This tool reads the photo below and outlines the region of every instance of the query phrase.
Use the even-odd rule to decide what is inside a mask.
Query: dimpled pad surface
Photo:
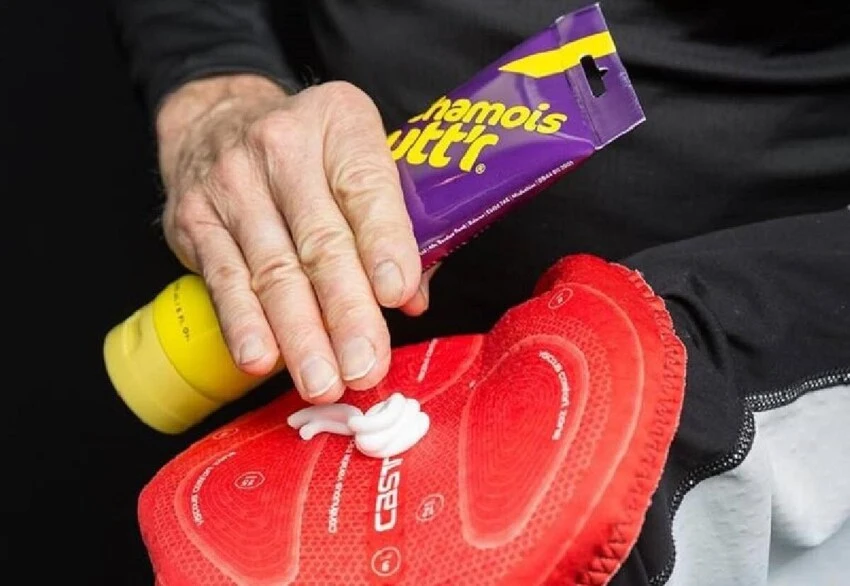
[[[356,451],[349,437],[321,435],[306,443],[285,423],[288,415],[306,405],[292,392],[212,433],[167,464],[143,490],[139,503],[140,525],[160,586],[255,585],[304,585],[317,586],[399,584],[421,586],[606,584],[634,544],[678,422],[684,388],[685,353],[663,304],[636,272],[585,254],[561,260],[541,280],[532,300],[510,310],[490,333],[446,338],[395,350],[388,379],[370,392],[347,392],[342,400],[365,409],[397,390],[419,400],[431,419],[431,430],[417,446],[395,458],[371,459]]]

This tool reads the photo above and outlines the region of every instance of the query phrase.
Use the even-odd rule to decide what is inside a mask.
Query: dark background
[[[155,171],[155,153],[145,114],[130,82],[111,30],[105,2],[33,2],[5,0],[0,3],[0,188],[3,199],[2,307],[4,376],[1,404],[3,443],[0,453],[0,582],[21,584],[152,585],[153,578],[136,523],[136,499],[141,488],[163,464],[197,438],[252,405],[267,401],[274,391],[265,388],[196,429],[176,438],[155,433],[136,420],[115,395],[102,366],[102,342],[104,334],[183,272],[166,247],[155,224],[160,203]]]
[[[152,431],[136,420],[115,394],[105,374],[101,353],[104,334],[183,272],[167,248],[156,223],[159,205],[154,146],[146,115],[130,82],[110,24],[106,0],[0,0],[0,194],[3,198],[0,324],[4,335],[0,406],[0,584],[149,585],[154,581],[136,523],[136,500],[141,489],[163,464],[209,430],[270,398],[287,384],[279,379],[183,435],[171,438]],[[814,147],[836,149],[832,140],[841,124],[838,98],[828,103],[806,93],[806,83],[818,78],[818,71],[785,89],[788,110],[773,103],[774,95],[745,86],[736,89],[747,99],[734,100],[722,92],[666,94],[658,79],[645,77],[644,103],[662,124],[644,130],[645,144],[666,144],[665,128],[680,128],[670,148],[615,151],[636,166],[646,199],[654,189],[640,163],[675,152],[677,162],[686,160],[674,148],[691,136],[701,136],[705,151],[689,160],[723,169],[725,173],[693,174],[686,163],[669,173],[667,160],[655,160],[655,168],[666,169],[660,185],[687,185],[692,201],[710,204],[705,215],[694,214],[693,223],[668,220],[678,207],[656,217],[658,227],[691,233],[763,217],[839,208],[846,203],[846,165],[821,165]],[[822,17],[818,1],[801,21],[801,10],[772,12],[772,26],[759,29],[767,38],[794,29],[797,41],[831,32],[843,40],[843,19]],[[737,154],[761,153],[774,154],[755,184]],[[706,23],[729,22],[728,35],[736,34],[741,22],[727,16],[727,3],[699,5],[715,13]],[[311,61],[309,47],[299,46],[297,17],[283,36],[296,43],[296,61]],[[771,134],[783,117],[797,116],[784,143]],[[789,182],[782,164],[790,154],[811,153],[793,160],[799,181]],[[747,120],[749,131],[728,142],[729,121]],[[545,251],[529,248],[528,258],[545,262]],[[516,267],[536,276],[539,268],[527,262]],[[599,160],[596,177],[602,176],[610,158]],[[835,95],[845,95],[846,85],[834,84]],[[839,120],[835,128],[823,130],[829,120]],[[832,107],[821,116],[813,106]],[[593,174],[583,185],[594,187]],[[584,210],[593,219],[593,207]]]

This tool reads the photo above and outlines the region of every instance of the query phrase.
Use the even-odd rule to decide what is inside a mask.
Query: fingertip
[[[332,386],[323,393],[317,396],[311,396],[304,390],[298,389],[302,399],[309,403],[316,405],[321,405],[335,403],[341,398],[346,388],[344,383],[339,378]]]
[[[403,306],[407,303],[417,294],[422,277],[422,267],[420,258],[414,241],[412,245],[400,244],[405,239],[395,238],[367,246],[361,253],[365,267],[372,267],[369,276],[375,298],[380,305],[386,308],[398,308]],[[382,230],[386,233],[390,230]]]
[[[412,317],[416,317],[425,313],[429,306],[429,300],[426,294],[422,291],[422,287],[421,287],[412,298],[404,305],[399,309],[406,315]]]
[[[379,304],[386,308],[397,308],[406,304],[417,294],[421,280],[421,265],[401,259],[389,259],[377,263],[370,277],[371,282],[375,297]]]
[[[406,281],[398,264],[392,260],[385,260],[378,263],[371,275],[371,282],[376,299],[382,306],[390,308],[399,306],[405,302],[406,291],[409,287],[406,286]]]
[[[364,391],[369,390],[380,384],[387,375],[390,367],[390,352],[388,351],[377,357],[373,366],[367,373],[360,377],[345,381],[346,386],[355,391]]]
[[[237,366],[241,370],[247,374],[254,376],[265,376],[271,374],[275,369],[279,362],[280,354],[276,345],[271,345],[262,341],[258,344],[256,340],[249,338],[240,347],[239,351],[234,354]]]
[[[402,270],[405,277],[405,292],[403,301],[400,305],[407,303],[421,293],[423,283],[427,283],[427,279],[425,273],[423,275],[421,258],[416,247],[412,245],[401,261]]]
[[[258,301],[250,290],[229,289],[219,286],[209,286],[223,337],[235,366],[241,371],[252,376],[262,377],[272,373],[281,357],[280,350]]]
[[[413,297],[401,307],[403,313],[411,317],[416,317],[425,313],[429,307],[430,303],[430,279],[435,269],[431,269],[423,274],[418,289]]]

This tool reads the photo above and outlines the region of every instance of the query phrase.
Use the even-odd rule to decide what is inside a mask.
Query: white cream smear
[[[427,432],[430,426],[430,419],[421,409],[420,403],[414,399],[408,398],[396,391],[387,399],[376,404],[364,413],[359,409],[351,405],[338,403],[325,405],[315,405],[299,410],[288,417],[287,422],[292,428],[299,430],[299,435],[305,440],[312,439],[315,435],[325,432],[354,437],[355,446],[364,455],[375,458],[393,457],[406,451],[419,442]]]

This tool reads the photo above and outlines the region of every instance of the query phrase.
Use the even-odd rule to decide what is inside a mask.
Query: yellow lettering
[[[535,132],[537,123],[543,112],[547,111],[550,107],[550,104],[546,103],[542,103],[538,105],[536,110],[526,122],[523,127],[524,130],[528,132]]]
[[[497,102],[493,103],[486,101],[479,101],[472,104],[463,119],[464,123],[470,123],[474,119],[476,124],[487,124],[494,126],[498,124],[501,117],[504,113],[506,109],[505,105]],[[491,118],[487,119],[488,113]]]
[[[487,127],[484,125],[480,124],[475,126],[470,130],[465,139],[464,142],[468,144],[472,143],[480,137],[483,132]]]
[[[476,168],[484,150],[499,143],[501,137],[493,132],[487,132],[488,128],[498,126],[508,130],[522,127],[523,131],[547,135],[559,132],[568,118],[565,113],[548,113],[551,107],[550,103],[542,102],[534,109],[524,105],[508,106],[499,102],[482,100],[474,102],[463,97],[453,101],[444,96],[432,103],[426,111],[410,119],[410,123],[429,122],[426,126],[394,131],[386,137],[394,160],[404,160],[411,165],[426,164],[434,168],[443,168],[451,165],[454,157],[448,153],[454,146],[460,144],[468,145],[457,163],[458,168],[466,173]]]
[[[399,145],[394,145],[401,135],[401,131],[396,131],[388,136],[388,142],[393,159],[397,161],[403,158],[411,147],[416,141],[422,131],[417,128],[411,128],[401,141]]]
[[[430,123],[426,126],[414,144],[410,148],[407,153],[406,160],[413,165],[421,165],[429,158],[424,149],[432,142],[440,138],[445,133],[440,128],[440,121]]]
[[[433,103],[428,110],[408,120],[412,123],[420,121],[427,121],[432,119],[436,120],[440,120],[452,103],[445,95]]]
[[[460,122],[472,104],[470,100],[462,98],[454,101],[450,109],[444,114],[443,120],[450,122]]]
[[[486,147],[498,144],[499,140],[499,136],[495,134],[490,133],[483,135],[472,143],[467,151],[462,158],[459,164],[459,168],[464,171],[468,172],[473,169],[482,152]]]
[[[561,129],[562,125],[567,119],[567,115],[558,113],[553,113],[544,117],[540,125],[537,126],[536,131],[537,132],[544,135],[557,133]]]
[[[447,166],[451,161],[451,157],[447,156],[447,151],[452,145],[463,141],[466,137],[468,133],[462,131],[463,125],[459,122],[449,127],[445,132],[442,137],[432,149],[428,159],[428,164],[435,168],[442,168]]]
[[[513,106],[505,112],[501,119],[501,124],[504,128],[509,129],[515,128],[522,125],[527,120],[531,114],[531,111],[526,106]]]

